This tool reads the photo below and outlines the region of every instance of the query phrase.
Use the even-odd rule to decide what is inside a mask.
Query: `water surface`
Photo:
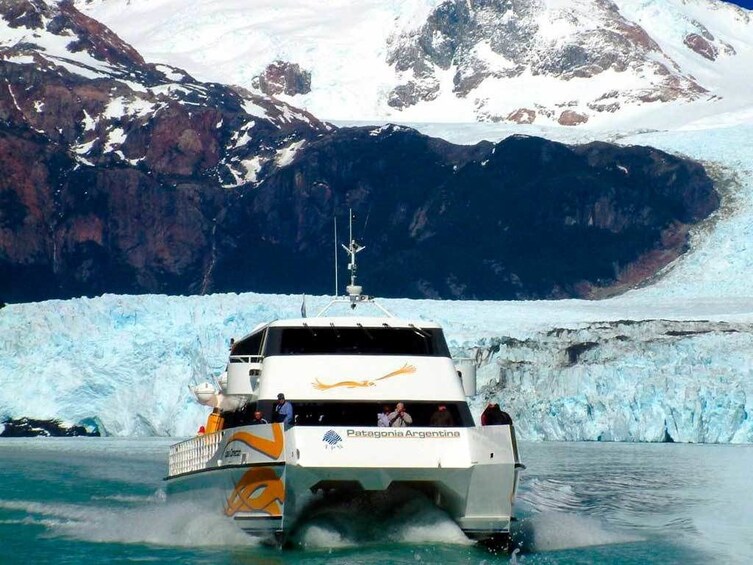
[[[521,455],[527,467],[518,497],[515,543],[518,550],[511,556],[494,556],[469,544],[453,522],[420,498],[385,501],[381,508],[368,508],[355,501],[324,507],[303,521],[295,535],[295,547],[283,551],[261,545],[220,515],[208,515],[196,507],[177,505],[165,500],[163,483],[169,439],[65,438],[37,438],[0,440],[0,563],[129,563],[138,562],[220,564],[429,563],[648,563],[753,563],[753,493],[750,476],[753,465],[753,446],[580,443],[522,443]]]

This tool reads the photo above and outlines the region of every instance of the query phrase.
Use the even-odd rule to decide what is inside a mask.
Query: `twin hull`
[[[519,467],[512,426],[458,428],[295,427],[284,429],[282,423],[233,428],[187,440],[171,447],[167,491],[171,499],[190,499],[210,503],[214,510],[234,519],[248,533],[267,538],[280,537],[293,528],[297,519],[305,514],[305,507],[313,492],[385,491],[392,486],[409,486],[428,494],[437,506],[446,511],[469,537],[482,540],[506,535],[509,531]]]

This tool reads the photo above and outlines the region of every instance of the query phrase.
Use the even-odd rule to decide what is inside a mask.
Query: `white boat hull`
[[[509,533],[520,466],[512,426],[493,426],[469,428],[379,428],[298,426],[284,430],[279,423],[230,429],[185,441],[171,448],[167,493],[170,498],[198,500],[210,505],[209,511],[224,513],[248,533],[279,541],[303,519],[312,494],[320,491],[346,496],[350,493],[385,491],[392,488],[407,487],[423,493],[448,514],[470,538],[483,540],[504,537]]]

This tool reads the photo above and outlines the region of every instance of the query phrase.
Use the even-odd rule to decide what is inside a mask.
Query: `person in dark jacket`
[[[454,427],[454,419],[452,415],[447,409],[445,405],[439,405],[436,411],[432,415],[429,422],[429,426],[434,427]]]
[[[267,424],[268,422],[267,420],[263,418],[262,412],[258,410],[254,412],[254,416],[251,422],[250,421],[250,425],[256,425]]]
[[[481,426],[492,425],[508,425],[512,424],[512,419],[506,412],[502,411],[498,403],[489,403],[481,415]]]

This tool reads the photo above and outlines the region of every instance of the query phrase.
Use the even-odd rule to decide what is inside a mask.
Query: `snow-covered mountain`
[[[325,119],[418,122],[509,121],[523,123],[655,128],[687,123],[708,115],[741,111],[748,112],[753,102],[748,86],[747,72],[753,65],[753,22],[749,11],[718,0],[423,0],[413,1],[344,0],[323,3],[312,0],[209,1],[193,0],[75,0],[78,7],[107,24],[151,59],[182,66],[201,78],[256,88],[271,88],[276,95]]]
[[[102,24],[84,15],[67,2],[58,3],[41,0],[17,0],[0,7],[0,56],[10,99],[0,101],[4,118],[9,125],[26,127],[56,143],[70,145],[78,165],[91,166],[109,160],[135,166],[141,164],[166,174],[188,175],[200,168],[212,167],[212,179],[227,188],[255,181],[259,170],[266,164],[282,158],[305,134],[330,129],[310,115],[269,96],[258,95],[212,83],[202,83],[174,66],[147,63],[140,53]],[[171,139],[176,132],[183,136],[174,148]]]
[[[370,245],[382,260],[364,271],[380,281],[382,295],[473,298],[585,297],[617,292],[646,278],[685,251],[688,229],[718,208],[719,196],[701,165],[645,147],[621,147],[600,143],[571,148],[542,139],[521,136],[464,147],[428,138],[406,127],[335,128],[272,97],[216,83],[198,81],[177,68],[151,64],[104,25],[84,15],[68,2],[22,0],[0,4],[0,294],[8,303],[114,292],[202,293],[233,290],[322,292],[330,288],[328,244],[333,216],[344,216],[348,207],[380,229]],[[279,65],[267,84],[293,79],[295,67]]]

